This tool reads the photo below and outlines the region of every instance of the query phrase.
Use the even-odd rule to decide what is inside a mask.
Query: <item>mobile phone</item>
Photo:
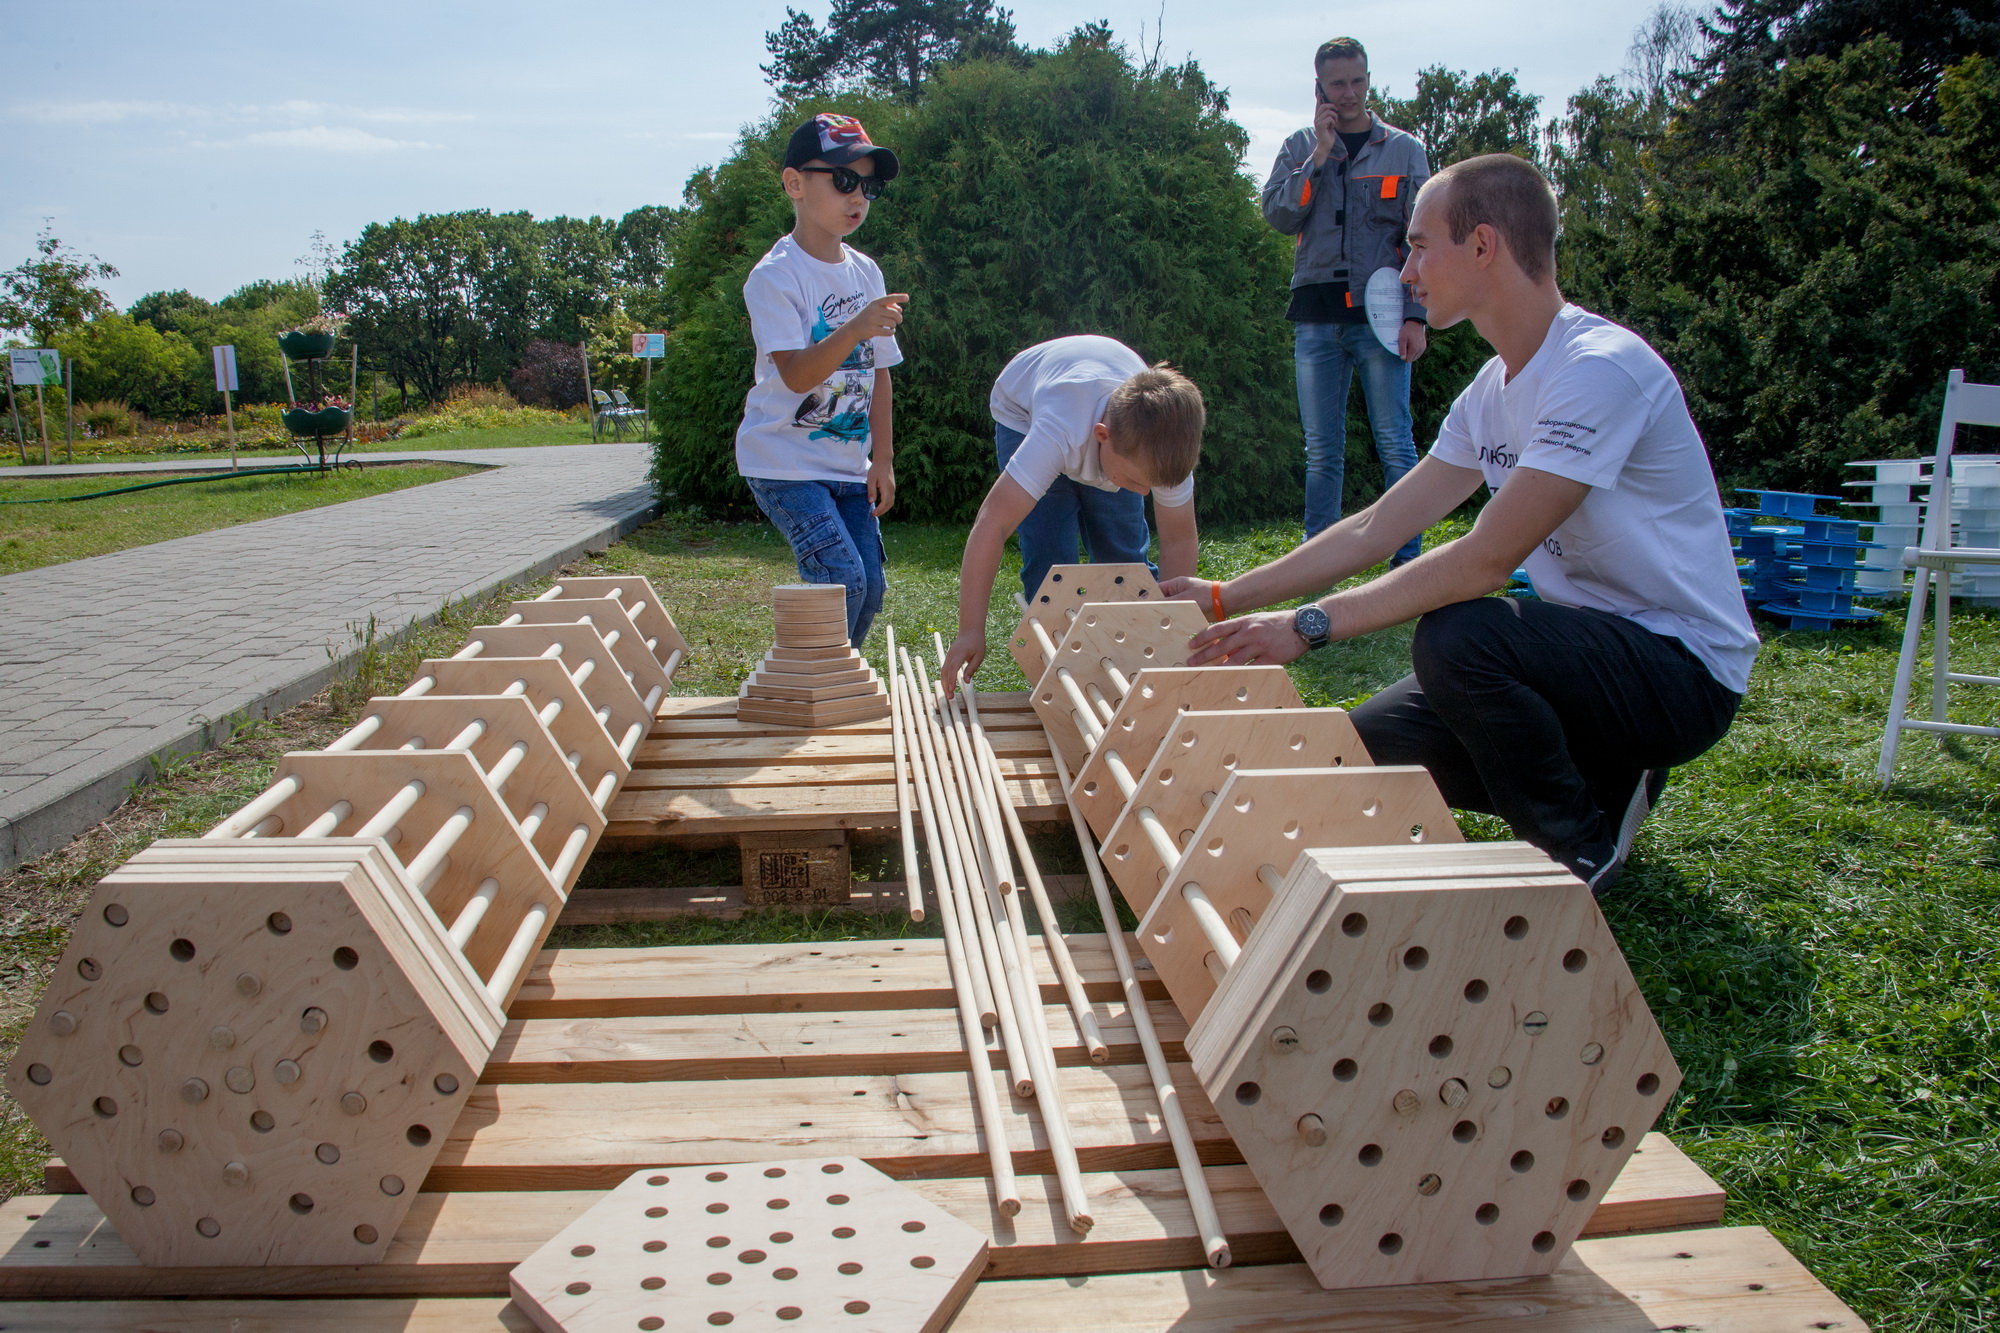
[[[1324,92],[1323,87],[1316,77],[1314,83],[1315,97],[1317,102],[1323,104],[1329,101]]]

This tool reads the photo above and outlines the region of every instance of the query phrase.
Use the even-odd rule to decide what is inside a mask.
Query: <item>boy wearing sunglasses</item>
[[[849,640],[860,647],[881,605],[886,586],[879,518],[895,501],[890,369],[903,359],[894,335],[908,294],[889,294],[876,262],[844,243],[900,168],[892,150],[873,145],[858,119],[822,112],[795,130],[787,145],[781,182],[795,209],[795,225],[753,268],[743,289],[756,347],[755,375],[736,440],[737,466],[759,507],[789,542],[804,582],[845,585]]]

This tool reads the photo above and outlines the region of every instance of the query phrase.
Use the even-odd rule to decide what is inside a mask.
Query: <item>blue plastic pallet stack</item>
[[[1817,516],[1813,512],[1814,502],[1839,498],[1809,494],[1742,488],[1742,493],[1757,496],[1758,507],[1724,510],[1739,561],[1747,561],[1746,603],[1784,620],[1794,630],[1829,630],[1841,624],[1876,618],[1880,612],[1854,606],[1854,597],[1870,595],[1856,586],[1858,576],[1871,568],[1862,564],[1862,551],[1875,546],[1860,539],[1858,521]]]

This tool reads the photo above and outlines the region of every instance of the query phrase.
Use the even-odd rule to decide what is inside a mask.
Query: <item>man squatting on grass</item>
[[[1374,504],[1269,564],[1223,584],[1182,577],[1164,589],[1212,608],[1218,621],[1191,641],[1191,662],[1286,663],[1314,648],[1420,617],[1412,646],[1414,672],[1355,709],[1351,717],[1376,763],[1425,765],[1452,806],[1496,814],[1599,892],[1612,885],[1669,770],[1714,746],[1732,723],[1759,646],[1741,596],[1711,467],[1671,369],[1638,335],[1564,301],[1554,278],[1557,205],[1546,179],[1522,159],[1498,154],[1464,160],[1433,177],[1418,196],[1403,279],[1440,329],[1468,319],[1497,352],[1454,403],[1428,456]],[[1465,502],[1483,479],[1493,494],[1469,533],[1369,582],[1293,610],[1221,618],[1325,589],[1379,562]],[[1489,597],[1524,563],[1540,601]]]
[[[850,642],[862,645],[885,595],[884,552],[878,519],[895,501],[890,368],[903,360],[894,334],[909,296],[888,293],[876,262],[843,242],[867,217],[869,206],[900,167],[893,151],[873,145],[858,119],[823,112],[796,129],[787,146],[781,182],[795,209],[795,226],[753,267],[743,290],[756,348],[755,376],[736,440],[736,462],[758,505],[789,542],[803,581],[845,585]]]
[[[1001,474],[983,503],[967,542],[960,575],[958,631],[941,672],[949,690],[978,671],[987,651],[985,628],[991,593],[1007,538],[1018,529],[1022,549],[1024,594],[1033,595],[1051,565],[1076,560],[1080,532],[1093,563],[1146,562],[1150,540],[1143,500],[1150,491],[1160,536],[1158,574],[1192,575],[1199,551],[1191,477],[1198,460],[1206,413],[1198,387],[1163,363],[1149,368],[1136,352],[1109,337],[1082,335],[1055,339],[1028,348],[1012,359],[997,379],[990,397]]]

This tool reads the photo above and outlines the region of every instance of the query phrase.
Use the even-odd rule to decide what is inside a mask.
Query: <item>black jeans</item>
[[[1531,600],[1483,598],[1438,608],[1420,618],[1411,650],[1414,672],[1353,710],[1351,717],[1376,764],[1421,764],[1430,771],[1449,806],[1502,816],[1520,838],[1565,861],[1611,842],[1642,772],[1684,764],[1711,748],[1730,728],[1741,697],[1720,684],[1683,643],[1613,614]]]

